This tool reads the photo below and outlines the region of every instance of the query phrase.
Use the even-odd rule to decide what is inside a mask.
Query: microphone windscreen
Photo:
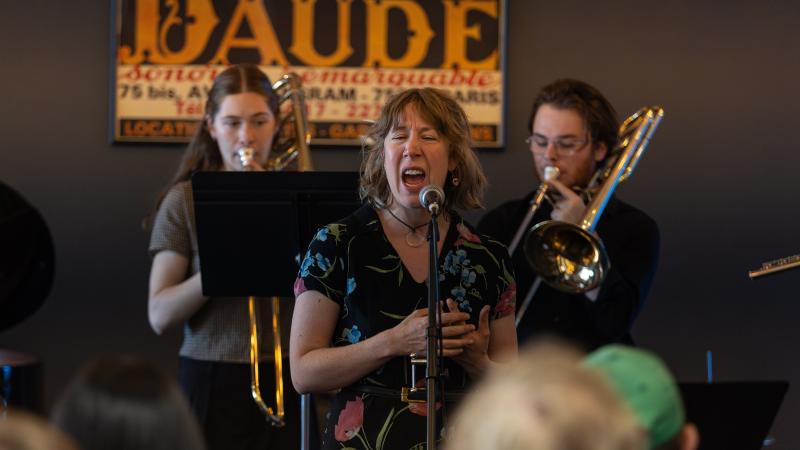
[[[431,184],[422,188],[419,195],[419,200],[421,205],[426,209],[430,210],[431,205],[435,204],[440,207],[443,203],[445,198],[445,195],[443,191],[438,185]]]

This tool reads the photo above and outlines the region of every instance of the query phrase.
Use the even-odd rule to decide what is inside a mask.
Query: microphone
[[[419,194],[419,200],[421,205],[433,215],[438,215],[440,208],[444,201],[445,195],[442,189],[436,185],[431,184],[422,188]]]

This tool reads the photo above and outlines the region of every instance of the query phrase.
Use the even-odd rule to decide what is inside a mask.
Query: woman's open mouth
[[[426,173],[422,169],[416,168],[409,168],[403,170],[401,174],[402,183],[410,190],[414,191],[420,189],[425,186],[426,182]]]

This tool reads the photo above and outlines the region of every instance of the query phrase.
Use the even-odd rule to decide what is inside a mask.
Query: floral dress
[[[364,205],[351,216],[320,229],[310,244],[295,284],[295,296],[310,289],[318,291],[340,305],[340,314],[330,345],[341,346],[356,343],[397,325],[414,310],[427,307],[427,284],[413,279],[384,233],[376,212],[371,206]],[[427,404],[423,403],[404,403],[399,398],[400,388],[411,386],[411,369],[408,357],[396,357],[363,378],[353,386],[345,387],[334,396],[324,432],[322,449],[364,449],[368,450],[421,449],[425,448]],[[478,236],[457,214],[453,213],[439,259],[440,299],[453,298],[459,305],[460,310],[471,313],[469,322],[477,327],[479,312],[486,303],[491,306],[490,321],[514,313],[516,284],[506,247],[486,236]],[[470,382],[466,372],[455,362],[446,357],[441,368],[444,393],[464,391]],[[358,386],[373,386],[399,393],[392,396],[364,392]],[[450,404],[437,404],[437,425],[443,425],[443,412]],[[417,369],[418,385],[424,386],[424,366]]]

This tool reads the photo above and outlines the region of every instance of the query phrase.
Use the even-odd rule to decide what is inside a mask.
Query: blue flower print
[[[461,274],[462,275],[461,280],[464,286],[468,287],[475,283],[476,279],[476,273],[464,267]]]
[[[361,338],[362,334],[358,328],[356,324],[351,328],[346,328],[343,330],[342,337],[348,341],[352,344],[358,343]]]
[[[463,302],[465,298],[466,292],[465,288],[461,286],[455,286],[451,291],[451,293],[459,303]]]
[[[462,311],[472,312],[472,308],[470,302],[467,298],[467,289],[472,287],[476,282],[479,271],[472,267],[467,251],[463,249],[448,252],[443,263],[443,272],[440,276],[440,280],[444,281],[444,275],[453,275],[458,285],[452,288],[451,293],[452,297],[456,300]]]
[[[445,255],[444,265],[443,263],[444,270],[452,273],[452,252],[448,252],[446,256]]]
[[[458,273],[458,266],[455,258],[453,254],[452,250],[445,256],[444,266],[444,270],[450,274],[454,275]]]
[[[330,260],[326,257],[319,253],[315,254],[316,264],[322,271],[327,271],[330,267],[331,265]]]
[[[345,294],[349,295],[355,290],[356,286],[356,282],[354,278],[350,276],[347,280],[347,293]]]
[[[446,255],[444,263],[444,271],[457,276],[464,266],[468,266],[470,264],[470,260],[467,258],[467,254],[465,250],[460,249],[454,252],[453,254],[452,250]]]
[[[328,233],[329,231],[327,227],[320,228],[315,238],[316,239],[320,241],[326,241],[327,239]]]
[[[330,260],[326,257],[319,253],[313,256],[312,257],[309,251],[306,255],[301,265],[300,270],[300,277],[306,277],[310,274],[310,270],[313,266],[317,266],[321,271],[326,272],[330,269],[331,265]]]
[[[307,277],[309,274],[309,269],[313,264],[315,259],[311,257],[310,252],[307,252],[306,256],[305,257],[302,262],[300,269],[300,277]]]
[[[467,265],[471,262],[469,261],[471,260],[467,259],[467,254],[464,249],[460,249],[455,252],[456,259],[455,264],[460,265]]]

